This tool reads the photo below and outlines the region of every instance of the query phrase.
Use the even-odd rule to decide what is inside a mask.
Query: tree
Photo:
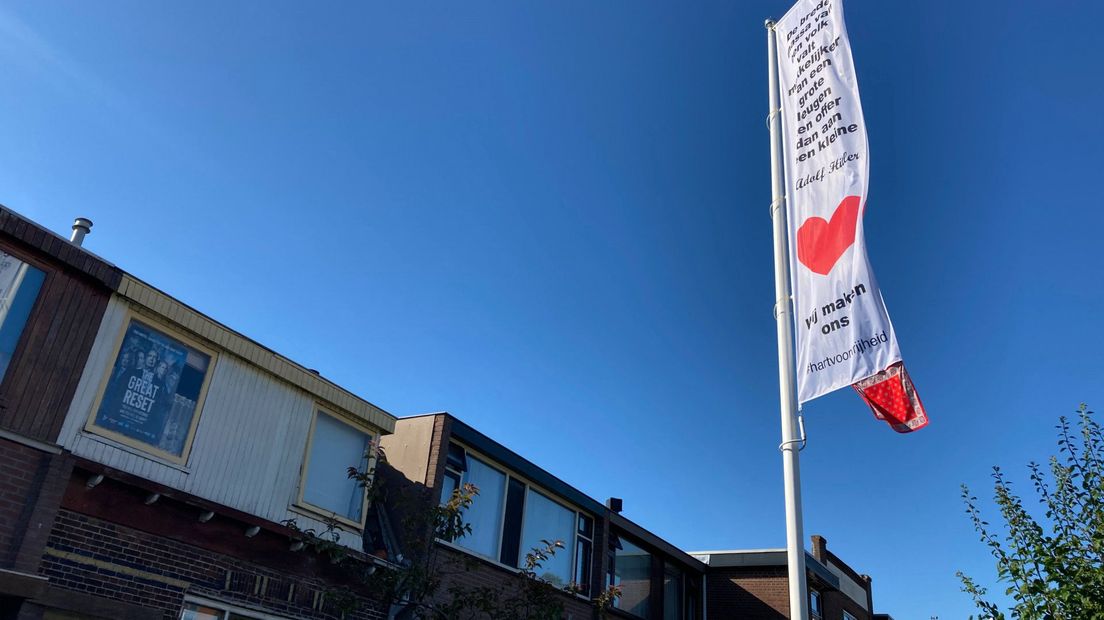
[[[1040,520],[1032,516],[999,467],[994,467],[994,498],[1003,522],[1001,537],[981,515],[977,498],[962,484],[962,497],[974,527],[997,561],[997,579],[1008,584],[1006,592],[1014,602],[1009,616],[1023,620],[1072,620],[1086,618],[1104,618],[1104,436],[1091,411],[1083,403],[1077,411],[1078,417],[1075,429],[1064,416],[1057,424],[1059,456],[1050,456],[1048,468],[1029,462],[1030,479],[1044,514]],[[969,594],[985,618],[1004,619],[1005,615],[998,606],[986,599],[987,590],[959,570],[963,591]]]
[[[454,490],[448,501],[439,504],[422,488],[407,488],[395,483],[397,473],[388,467],[383,450],[378,448],[366,471],[349,468],[348,474],[365,488],[370,501],[390,504],[400,515],[404,557],[395,559],[387,569],[379,570],[338,543],[339,522],[331,520],[323,533],[298,529],[293,520],[285,523],[295,531],[295,538],[337,570],[349,587],[327,592],[327,598],[339,613],[356,610],[359,597],[369,598],[386,609],[390,608],[396,618],[415,620],[453,620],[476,619],[505,620],[557,620],[563,616],[563,592],[578,592],[574,584],[560,588],[540,577],[540,569],[563,545],[562,541],[543,540],[541,546],[530,550],[520,571],[507,577],[499,585],[477,586],[450,585],[442,591],[448,577],[477,569],[478,562],[472,559],[444,560],[437,541],[453,542],[471,534],[472,526],[464,521],[464,512],[473,502],[479,491],[473,484],[466,484]],[[603,615],[620,591],[612,586],[609,591],[601,593],[594,601]]]

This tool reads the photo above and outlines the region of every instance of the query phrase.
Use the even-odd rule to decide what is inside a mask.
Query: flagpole
[[[771,214],[773,226],[774,270],[776,301],[774,310],[777,336],[782,442],[779,447],[783,458],[787,543],[787,556],[790,616],[791,620],[809,620],[806,582],[804,540],[800,491],[799,453],[798,443],[803,443],[803,437],[798,438],[794,351],[793,346],[790,281],[787,273],[788,257],[787,244],[788,240],[781,154],[781,123],[778,84],[777,39],[773,20],[766,20],[765,25],[767,30],[770,112],[769,116],[772,190]]]

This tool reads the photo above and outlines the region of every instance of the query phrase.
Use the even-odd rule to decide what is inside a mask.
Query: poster
[[[210,362],[211,357],[139,321],[131,320],[128,326],[110,373],[94,422],[94,426],[175,456],[182,456]]]

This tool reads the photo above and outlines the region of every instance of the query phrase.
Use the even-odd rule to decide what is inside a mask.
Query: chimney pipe
[[[93,222],[87,218],[79,217],[74,220],[72,228],[72,234],[70,240],[75,246],[81,246],[86,235],[90,233]]]

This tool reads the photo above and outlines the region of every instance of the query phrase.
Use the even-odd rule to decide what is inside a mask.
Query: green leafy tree
[[[473,528],[464,519],[464,511],[472,505],[479,491],[473,484],[466,484],[455,490],[447,501],[439,504],[421,490],[387,489],[387,477],[379,475],[378,466],[386,467],[386,457],[380,449],[367,470],[349,469],[348,475],[365,487],[370,501],[386,501],[395,505],[402,516],[401,533],[405,557],[399,558],[384,570],[348,551],[338,543],[340,524],[332,519],[324,532],[298,529],[293,521],[286,522],[295,532],[296,538],[337,570],[349,586],[325,594],[337,612],[350,612],[356,609],[361,596],[393,610],[401,608],[396,617],[413,620],[557,620],[563,616],[564,606],[562,593],[579,591],[574,584],[561,588],[540,577],[542,566],[564,547],[562,541],[546,541],[529,552],[520,571],[505,577],[500,584],[484,586],[446,585],[449,577],[478,569],[479,562],[468,557],[444,558],[436,541],[453,542],[471,534]],[[594,600],[603,615],[619,592],[610,589]]]
[[[997,561],[997,579],[1007,584],[1006,593],[1014,601],[1009,616],[1023,620],[1074,620],[1104,617],[1104,437],[1091,411],[1082,403],[1075,427],[1063,416],[1057,426],[1059,455],[1050,457],[1047,468],[1032,461],[1028,466],[1031,482],[1043,515],[1040,519],[1033,516],[999,467],[994,467],[994,499],[1003,522],[999,531],[982,518],[977,499],[963,484],[962,497],[974,527]],[[987,598],[987,589],[960,571],[958,575],[964,591],[972,597],[983,618],[1004,619],[1007,614]]]

